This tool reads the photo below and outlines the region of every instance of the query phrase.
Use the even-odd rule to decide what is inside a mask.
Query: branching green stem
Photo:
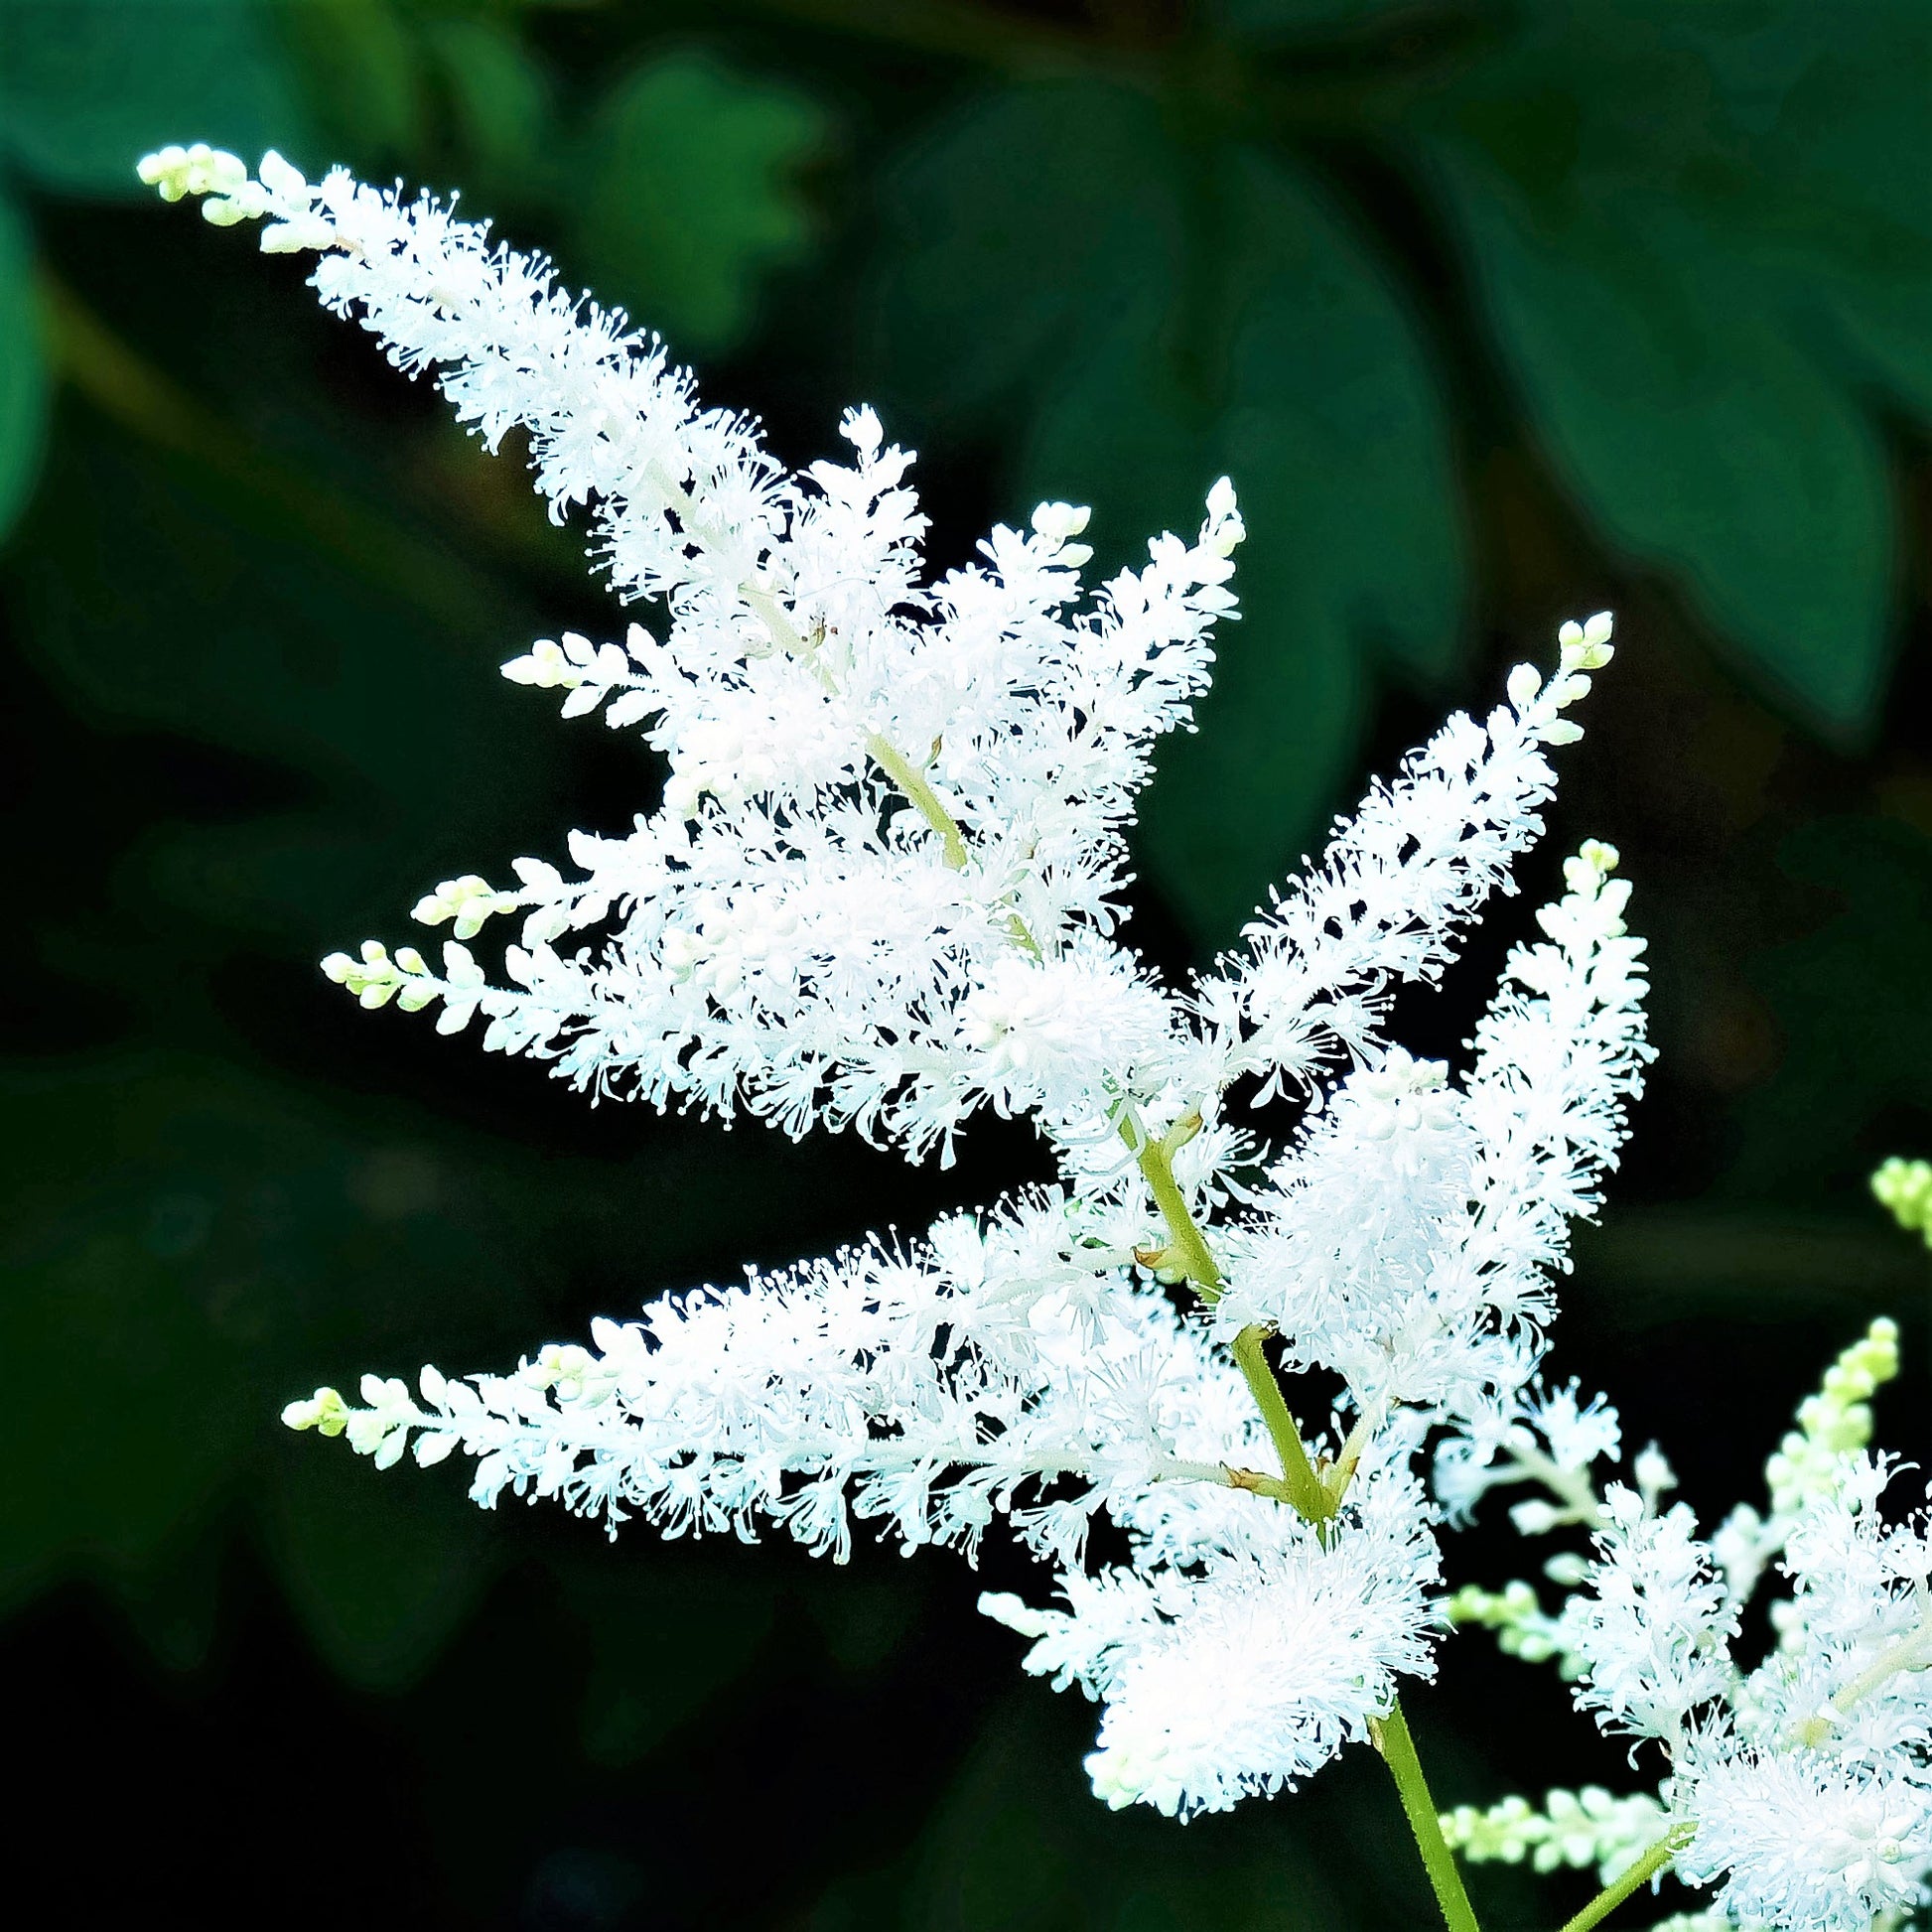
[[[1134,1119],[1124,1117],[1120,1130],[1135,1156],[1170,1234],[1164,1262],[1185,1276],[1206,1303],[1219,1300],[1223,1276],[1173,1173],[1173,1152],[1198,1125],[1197,1119],[1177,1125],[1176,1135],[1159,1140],[1149,1138]],[[1286,1498],[1304,1516],[1316,1523],[1334,1515],[1336,1501],[1316,1475],[1297,1425],[1264,1352],[1266,1330],[1252,1323],[1239,1332],[1231,1349],[1258,1406],[1283,1465]]]
[[[1669,1865],[1690,1841],[1691,1828],[1680,1824],[1650,1847],[1640,1859],[1565,1924],[1561,1932],[1587,1932]]]
[[[901,753],[879,733],[868,734],[865,742],[868,753],[913,806],[941,836],[945,865],[956,871],[965,868],[969,850],[962,830],[928,783]]]
[[[1281,1460],[1291,1502],[1303,1516],[1318,1525],[1335,1514],[1336,1500],[1317,1476],[1278,1381],[1264,1353],[1265,1329],[1253,1323],[1239,1330],[1232,1347],[1233,1356],[1251,1390]]]
[[[1195,1221],[1173,1172],[1172,1148],[1167,1141],[1149,1139],[1137,1120],[1123,1120],[1120,1130],[1129,1147],[1135,1151],[1138,1165],[1169,1231],[1168,1264],[1185,1275],[1205,1302],[1219,1300],[1223,1276]]]
[[[1392,1774],[1449,1932],[1480,1932],[1398,1700],[1385,1717],[1371,1724],[1371,1733]],[[1339,1498],[1315,1473],[1298,1427],[1265,1352],[1266,1329],[1253,1323],[1238,1331],[1232,1351],[1260,1411],[1284,1466],[1279,1495],[1320,1530],[1335,1513]],[[1208,1303],[1219,1299],[1224,1278],[1173,1174],[1171,1141],[1150,1139],[1130,1111],[1122,1115],[1119,1129],[1135,1156],[1169,1231],[1168,1265],[1185,1274]],[[1261,1494],[1275,1494],[1277,1485],[1230,1469],[1230,1482]]]
[[[1438,1809],[1431,1793],[1398,1698],[1384,1717],[1370,1722],[1371,1737],[1391,1772],[1429,1878],[1449,1932],[1481,1932],[1452,1853],[1443,1833]]]

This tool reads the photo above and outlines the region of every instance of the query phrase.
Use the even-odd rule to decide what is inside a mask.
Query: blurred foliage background
[[[1094,502],[1105,563],[1234,473],[1248,516],[1244,603],[1198,736],[1170,746],[1141,831],[1136,936],[1174,969],[1215,949],[1360,782],[1574,614],[1614,606],[1623,647],[1567,768],[1557,836],[1618,842],[1654,948],[1660,1067],[1609,1214],[1582,1248],[1556,1364],[1615,1391],[1637,1440],[1657,1434],[1706,1509],[1753,1491],[1764,1451],[1829,1353],[1880,1309],[1907,1321],[1913,1368],[1881,1414],[1895,1447],[1926,1451],[1925,1258],[1878,1221],[1862,1178],[1882,1154],[1932,1152],[1932,777],[1926,534],[1932,494],[1932,40],[1921,0],[0,0],[0,582],[16,923],[7,1002],[0,1600],[18,1839],[88,1917],[190,1910],[204,1925],[345,1912],[382,1925],[1132,1932],[1420,1925],[1429,1909],[1376,1765],[1344,1760],[1294,1801],[1187,1828],[1100,1811],[1078,1768],[1091,1714],[1023,1679],[957,1564],[624,1541],[534,1513],[482,1518],[449,1471],[387,1476],[277,1430],[283,1400],[366,1368],[493,1366],[658,1292],[982,1198],[1038,1171],[1025,1138],[983,1127],[956,1173],[914,1173],[861,1148],[588,1109],[536,1071],[346,1003],[312,961],[398,921],[426,885],[628,816],[656,780],[629,741],[566,726],[493,672],[534,635],[617,621],[508,458],[489,463],[274,262],[136,189],[140,152],[193,137],[445,187],[656,328],[795,462],[825,450],[840,405],[866,397],[918,449],[942,561],[1045,494]],[[1467,1641],[1414,1716],[1445,1803],[1626,1773],[1546,1679]],[[1522,913],[1513,907],[1448,993],[1414,1004],[1418,1043],[1452,1048]],[[1564,1882],[1476,1874],[1504,1932],[1575,1908]],[[1478,1531],[1451,1548],[1456,1578],[1513,1573],[1509,1539]]]

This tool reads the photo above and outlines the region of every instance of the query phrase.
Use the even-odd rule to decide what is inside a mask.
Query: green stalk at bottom
[[[1565,1924],[1561,1932],[1587,1932],[1672,1863],[1687,1841],[1687,1829],[1680,1825],[1650,1847],[1637,1862]]]
[[[1451,1850],[1442,1832],[1440,1819],[1398,1698],[1393,1702],[1387,1715],[1371,1724],[1371,1734],[1392,1775],[1448,1932],[1481,1932]]]

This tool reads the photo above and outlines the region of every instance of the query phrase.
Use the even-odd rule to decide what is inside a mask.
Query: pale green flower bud
[[[1932,1162],[1908,1161],[1894,1157],[1888,1160],[1871,1175],[1870,1185],[1875,1198],[1891,1212],[1902,1228],[1920,1233],[1932,1247]]]
[[[327,1437],[341,1436],[347,1424],[351,1411],[338,1390],[326,1386],[318,1389],[313,1397],[292,1402],[285,1406],[281,1418],[285,1426],[300,1432],[315,1430]]]
[[[1542,688],[1543,679],[1540,672],[1531,664],[1519,664],[1508,673],[1505,689],[1510,703],[1519,712],[1526,710],[1535,700]]]
[[[465,940],[475,937],[488,917],[497,912],[513,909],[519,902],[515,895],[499,893],[479,875],[469,875],[441,882],[433,893],[422,897],[413,909],[412,916],[422,923],[433,925],[453,920],[456,939]]]
[[[1041,535],[1062,542],[1083,533],[1091,517],[1091,508],[1050,500],[1036,506],[1031,519],[1033,530]]]
[[[1559,631],[1562,667],[1566,671],[1594,671],[1607,665],[1615,654],[1610,640],[1613,632],[1613,615],[1602,611],[1580,624],[1572,621],[1562,625]]]

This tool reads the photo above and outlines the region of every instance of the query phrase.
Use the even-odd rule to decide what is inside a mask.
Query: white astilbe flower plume
[[[1433,1671],[1438,1515],[1414,1467],[1434,1424],[1493,1445],[1535,1371],[1573,1217],[1593,1210],[1644,1064],[1640,960],[1609,846],[1585,846],[1534,943],[1516,949],[1463,1071],[1413,1059],[1384,1036],[1393,990],[1441,975],[1463,928],[1537,837],[1573,707],[1611,656],[1609,616],[1562,627],[1555,677],[1519,666],[1486,719],[1457,715],[1372,793],[1206,977],[1168,988],[1122,940],[1123,834],[1161,735],[1190,725],[1244,530],[1230,484],[1214,483],[1195,534],[1155,538],[1142,565],[1086,588],[1085,509],[1048,502],[944,575],[927,569],[909,463],[868,408],[844,418],[847,459],[788,475],[749,419],[707,408],[655,339],[556,287],[550,269],[434,201],[193,148],[150,156],[143,177],[223,224],[260,219],[265,249],[312,253],[322,301],[372,332],[399,369],[429,375],[490,448],[518,428],[553,515],[582,511],[615,596],[645,611],[614,637],[541,639],[504,665],[508,677],[645,740],[667,767],[663,795],[622,838],[568,837],[569,870],[540,857],[435,884],[415,915],[451,932],[438,960],[371,940],[324,966],[367,1007],[436,1008],[446,1033],[484,1019],[484,1045],[537,1058],[590,1093],[836,1129],[941,1158],[976,1108],[1035,1120],[1057,1157],[1057,1184],[897,1240],[663,1300],[494,1376],[364,1379],[358,1405],[326,1388],[286,1413],[376,1459],[473,1457],[475,1497],[545,1496],[612,1525],[639,1516],[667,1535],[786,1533],[841,1559],[861,1518],[902,1543],[976,1550],[998,1520],[1050,1567],[1057,1607],[989,1597],[986,1608],[1034,1639],[1029,1666],[1101,1701],[1095,1789],[1183,1816],[1289,1786],[1391,1717],[1399,1678]],[[1325,1435],[1303,1433],[1267,1349],[1341,1381]],[[1289,1094],[1306,1107],[1294,1144],[1271,1152],[1234,1118],[1239,1105]],[[1103,1514],[1127,1560],[1093,1570],[1088,1531]],[[519,925],[494,967],[470,948],[499,918]]]

